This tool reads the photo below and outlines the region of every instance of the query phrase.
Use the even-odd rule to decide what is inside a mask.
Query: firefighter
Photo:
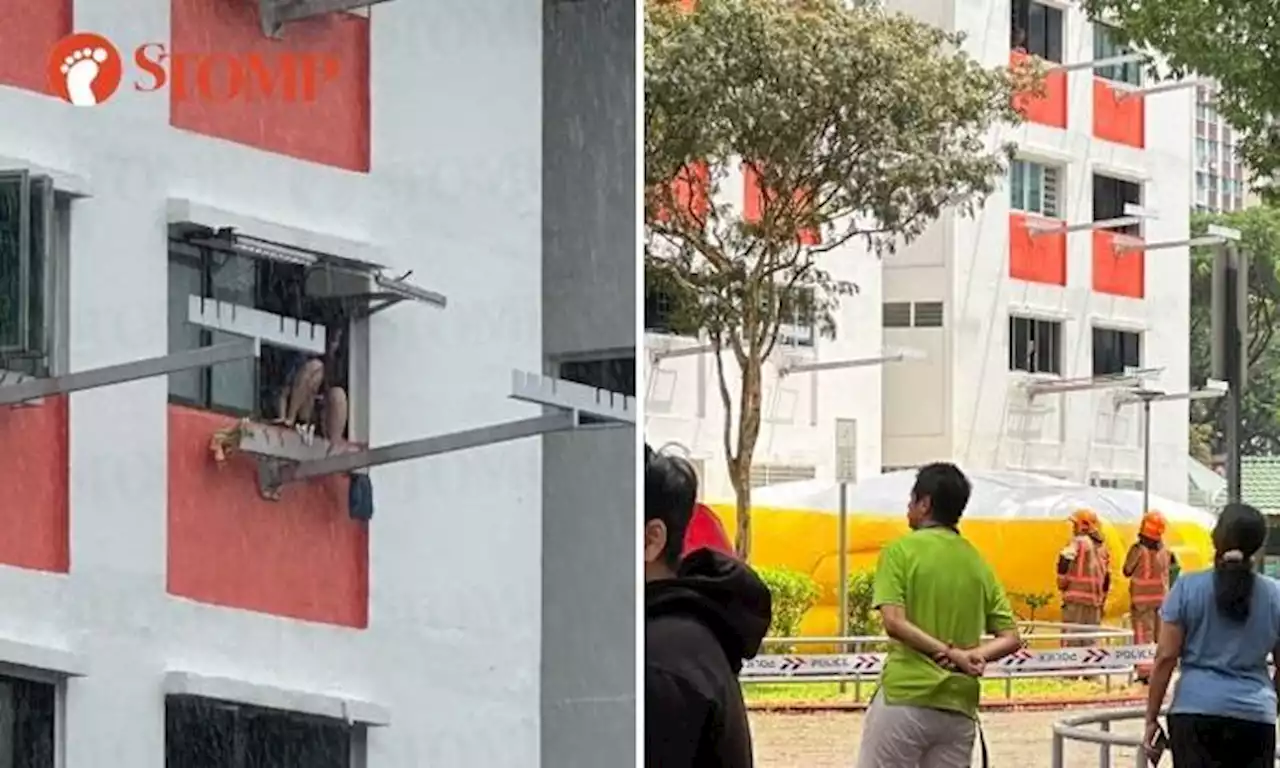
[[[1177,564],[1176,556],[1161,542],[1167,526],[1165,518],[1159,511],[1150,510],[1142,517],[1137,541],[1129,549],[1122,570],[1124,576],[1130,580],[1130,616],[1136,646],[1156,643],[1160,626],[1159,610],[1173,580],[1176,576]],[[1149,680],[1151,664],[1139,664],[1137,668],[1137,679],[1144,684]]]
[[[1078,509],[1071,515],[1072,541],[1060,553],[1057,564],[1057,584],[1062,594],[1063,620],[1066,624],[1096,626],[1101,623],[1103,610],[1110,587],[1109,558],[1102,535],[1099,518],[1091,509]],[[1091,639],[1071,640],[1063,638],[1063,647],[1093,645]],[[1075,628],[1076,633],[1088,631],[1083,628]]]

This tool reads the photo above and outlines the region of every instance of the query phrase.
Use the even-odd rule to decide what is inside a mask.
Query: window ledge
[[[16,668],[15,672],[18,676],[65,677],[80,677],[87,675],[87,663],[84,657],[79,654],[67,650],[44,645],[28,643],[0,637],[0,667]]]
[[[1146,322],[1094,313],[1089,316],[1090,325],[1095,329],[1138,333],[1144,333],[1151,329]]]
[[[1066,322],[1073,319],[1072,313],[1063,309],[1045,307],[1041,305],[1019,304],[1009,304],[1008,314],[1014,317],[1035,320],[1044,320],[1054,322]],[[1052,286],[1061,290],[1061,286]]]
[[[232,227],[238,232],[245,235],[323,253],[340,254],[345,258],[376,265],[385,264],[380,248],[370,243],[346,238],[305,228],[271,222],[240,213],[183,198],[169,198],[167,202],[167,220],[170,225],[190,224],[214,228]]]
[[[1090,173],[1097,174],[1133,183],[1142,184],[1152,180],[1151,174],[1143,170],[1107,161],[1095,160],[1090,162]]]
[[[370,702],[337,695],[287,689],[228,678],[207,676],[191,672],[171,671],[165,674],[164,688],[166,695],[186,695],[312,715],[368,726],[386,726],[390,724],[390,713],[386,707]]]
[[[66,170],[51,168],[20,158],[0,156],[0,168],[15,170],[25,170],[32,174],[45,175],[52,179],[55,190],[73,197],[92,197],[89,181],[84,177]]]

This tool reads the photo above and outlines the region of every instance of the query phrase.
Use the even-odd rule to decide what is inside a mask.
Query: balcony
[[[1068,114],[1067,99],[1067,72],[1059,70],[1049,71],[1046,76],[1044,84],[1045,91],[1043,95],[1020,94],[1014,98],[1014,106],[1024,117],[1029,122],[1063,129],[1067,127]],[[1015,66],[1027,60],[1031,56],[1023,51],[1013,50],[1010,55],[1010,65]]]
[[[1067,267],[1066,233],[1052,232],[1042,232],[1033,234],[1028,224],[1032,223],[1054,225],[1060,221],[1031,214],[1014,211],[1009,214],[1009,278],[1044,284],[1065,286]]]
[[[1095,230],[1092,234],[1092,287],[1095,292],[1138,299],[1145,298],[1145,254],[1138,250],[1126,251],[1118,247],[1125,242],[1134,242],[1134,237],[1107,230]]]

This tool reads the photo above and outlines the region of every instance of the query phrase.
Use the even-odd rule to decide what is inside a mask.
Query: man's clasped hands
[[[949,647],[945,650],[932,656],[935,663],[947,670],[977,677],[983,676],[987,662],[986,658],[980,653],[978,648],[964,649],[953,647]]]

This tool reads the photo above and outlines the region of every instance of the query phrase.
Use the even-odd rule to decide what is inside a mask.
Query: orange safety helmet
[[[1139,532],[1140,535],[1146,538],[1156,540],[1160,540],[1165,532],[1167,527],[1167,522],[1163,514],[1155,510],[1149,510],[1144,515],[1141,521]]]
[[[1099,532],[1100,528],[1100,522],[1098,516],[1092,509],[1082,508],[1074,511],[1070,517],[1074,532],[1081,533]]]

